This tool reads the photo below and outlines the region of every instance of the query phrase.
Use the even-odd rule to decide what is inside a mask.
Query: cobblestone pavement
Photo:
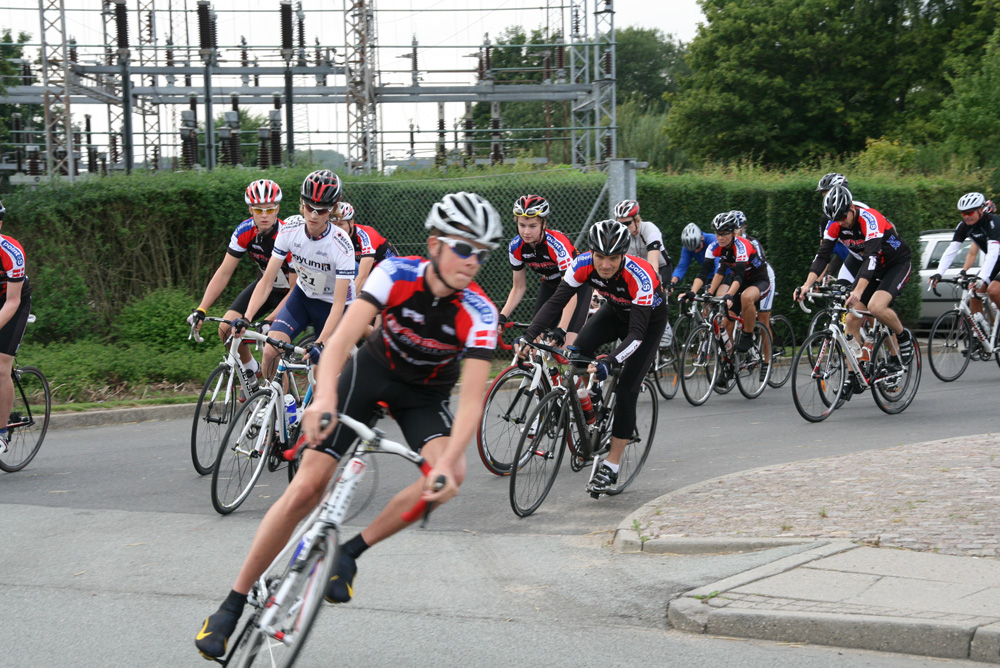
[[[854,541],[867,545],[900,548],[964,556],[995,557],[1000,549],[1000,435],[989,435],[955,438],[767,467],[720,478],[681,489],[645,507],[636,516],[641,538],[696,537],[735,537],[830,538]]]

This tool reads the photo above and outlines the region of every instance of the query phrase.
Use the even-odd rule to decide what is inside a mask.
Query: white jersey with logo
[[[308,297],[332,303],[337,278],[350,280],[347,303],[351,303],[355,296],[354,278],[355,274],[355,264],[353,244],[345,232],[328,221],[326,230],[318,237],[309,237],[305,223],[301,216],[290,216],[274,241],[273,256],[283,258],[291,253],[292,265],[298,276],[296,284]]]

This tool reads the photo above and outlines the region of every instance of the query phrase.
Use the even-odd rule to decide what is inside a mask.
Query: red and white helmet
[[[349,203],[342,201],[338,205],[337,215],[336,217],[341,220],[353,220],[355,216],[355,212],[353,206]]]
[[[631,218],[639,214],[640,207],[637,201],[633,200],[623,200],[616,205],[614,212],[616,218]]]
[[[544,197],[537,195],[526,195],[520,197],[515,203],[513,210],[514,216],[535,217],[548,217],[550,209],[548,202]]]
[[[272,204],[280,203],[282,196],[281,190],[277,183],[268,179],[261,179],[251,183],[246,189],[245,194],[245,202],[249,205]]]
[[[342,186],[339,178],[331,170],[318,170],[309,174],[303,181],[300,194],[302,201],[313,206],[333,208],[339,201],[342,195]]]

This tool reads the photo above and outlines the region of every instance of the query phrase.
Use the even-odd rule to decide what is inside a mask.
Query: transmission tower
[[[155,104],[151,95],[137,98],[135,110],[142,118],[144,154],[146,168],[156,171],[159,167],[160,143],[160,126],[159,105]],[[139,23],[138,60],[140,67],[158,65],[155,17],[155,0],[137,0],[137,11]],[[148,74],[140,77],[144,84],[153,87],[157,86],[157,74]]]
[[[375,87],[377,65],[374,8],[374,0],[345,0],[345,12],[347,95],[347,167],[351,173],[368,173],[379,170],[376,138],[377,128],[377,113]]]
[[[76,174],[73,135],[71,125],[70,92],[70,58],[65,25],[65,9],[63,0],[39,0],[39,8],[41,28],[41,63],[43,76],[46,159],[49,174],[65,174],[72,183]]]

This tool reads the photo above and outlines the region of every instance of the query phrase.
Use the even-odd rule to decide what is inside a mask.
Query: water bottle
[[[984,316],[981,312],[973,312],[973,319],[982,334],[982,338],[988,338],[989,334],[989,326]]]
[[[860,359],[862,356],[862,345],[851,334],[847,334],[846,337],[848,342],[848,346],[856,359]]]
[[[578,395],[584,414],[587,424],[594,424],[596,421],[596,413],[594,409],[592,400],[589,391],[585,388],[580,388],[578,391]]]
[[[284,394],[284,402],[287,419],[289,426],[294,425],[298,418],[298,411],[296,401],[294,396],[290,394]]]
[[[721,335],[723,341],[725,346],[725,350],[728,352],[732,352],[732,342],[729,334],[725,326],[720,325]]]
[[[259,383],[257,377],[256,372],[245,368],[242,371],[250,393],[256,392],[259,388]]]

